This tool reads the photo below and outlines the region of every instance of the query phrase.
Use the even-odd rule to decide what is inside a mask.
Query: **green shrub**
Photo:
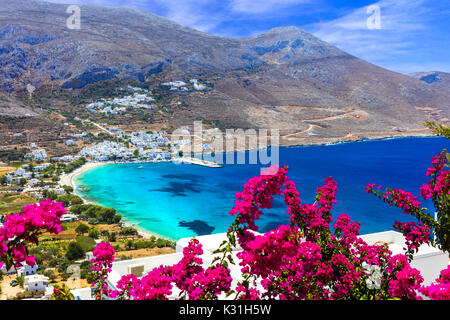
[[[87,225],[83,224],[80,224],[76,227],[75,232],[78,234],[83,234],[89,232],[89,228],[90,229]]]
[[[135,228],[131,227],[125,227],[120,230],[120,235],[137,235],[138,233],[138,232]]]
[[[78,236],[76,239],[76,243],[77,243],[80,245],[84,252],[92,251],[95,248],[96,244],[95,240],[91,237],[87,236]]]
[[[73,242],[69,243],[69,245],[68,249],[66,253],[66,258],[69,260],[74,260],[82,258],[85,256],[85,251],[82,246],[78,241],[78,237],[77,239],[77,242]],[[63,272],[65,272],[65,269],[63,269]]]

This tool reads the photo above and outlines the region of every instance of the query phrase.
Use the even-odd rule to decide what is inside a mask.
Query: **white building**
[[[5,275],[10,275],[14,274],[27,276],[26,275],[35,275],[38,269],[38,265],[36,264],[32,266],[30,266],[24,262],[21,263],[22,266],[17,268],[16,269],[13,265],[9,270],[6,269],[6,265],[2,265],[1,272]]]
[[[29,172],[27,172],[23,174],[23,178],[28,179],[29,179],[33,178],[33,173]]]
[[[32,180],[28,181],[28,185],[31,187],[34,187],[40,184],[40,181],[37,179],[30,179]]]
[[[194,83],[193,86],[195,90],[200,91],[205,90],[207,87],[204,85],[196,83]]]
[[[98,161],[106,161],[113,157],[121,159],[128,159],[134,156],[130,149],[126,148],[123,143],[118,143],[109,141],[105,141],[91,147],[87,147],[81,150],[80,154],[83,156],[90,157]]]
[[[76,145],[75,141],[68,139],[70,140],[68,140],[65,142],[66,146],[72,146]]]
[[[77,156],[73,156],[67,155],[68,156],[58,157],[52,157],[51,160],[57,162],[57,161],[61,161],[67,163],[69,163],[79,159],[81,157]]]
[[[12,175],[16,176],[20,176],[20,177],[24,175],[26,171],[25,169],[21,168],[18,169],[10,174],[12,174]]]
[[[182,87],[186,85],[186,83],[182,81],[172,81],[170,82],[162,83],[163,86],[169,86],[173,88],[173,87],[178,88]]]
[[[45,150],[43,149],[39,149],[41,150],[33,150],[32,153],[28,153],[24,156],[27,158],[31,158],[34,160],[44,160],[48,159],[48,157]]]
[[[77,216],[73,214],[65,214],[63,215],[62,215],[60,219],[61,223],[64,223],[77,221],[79,220]]]
[[[46,169],[52,165],[49,163],[45,163],[40,165],[39,165],[33,168],[33,171],[38,172],[42,171]]]
[[[52,190],[56,193],[54,194],[60,195],[64,195],[65,191],[63,188],[59,188]]]
[[[24,287],[25,291],[38,291],[42,290],[47,291],[49,287],[50,286],[53,292],[53,288],[49,283],[49,278],[45,276],[37,274],[34,275],[26,276],[24,278]]]

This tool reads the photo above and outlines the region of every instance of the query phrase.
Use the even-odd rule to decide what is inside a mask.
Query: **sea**
[[[251,177],[258,175],[267,165],[258,164],[224,164],[220,169],[190,164],[179,164],[171,162],[146,163],[109,164],[92,169],[75,177],[76,192],[86,200],[108,207],[114,207],[124,220],[142,230],[174,240],[186,237],[225,232],[235,219],[228,212],[234,205],[237,193]],[[338,183],[337,204],[332,212],[334,221],[340,213],[347,213],[353,221],[359,221],[361,225],[360,233],[364,234],[392,230],[395,220],[405,222],[415,220],[410,216],[404,215],[401,209],[390,206],[374,196],[366,193],[364,187],[371,182],[384,187],[400,188],[415,194],[425,207],[434,212],[432,202],[420,198],[419,188],[430,179],[425,172],[431,164],[431,157],[438,154],[442,149],[450,147],[449,140],[439,137],[428,137],[424,138],[400,138],[343,143],[332,145],[288,147],[279,147],[279,164],[288,166],[288,177],[295,182],[303,203],[314,203],[317,188],[323,185],[325,178],[332,177]],[[264,214],[257,222],[260,232],[264,233],[283,224],[289,224],[289,218],[282,197],[277,195],[270,210],[264,210]],[[245,152],[246,163],[250,162],[249,152]]]

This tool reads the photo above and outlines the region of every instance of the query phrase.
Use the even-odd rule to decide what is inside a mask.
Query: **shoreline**
[[[106,165],[111,164],[122,164],[111,161],[106,162],[88,162],[79,168],[68,174],[64,174],[59,181],[59,185],[68,185],[74,188],[74,193],[82,199],[85,204],[90,204],[102,206],[101,204],[91,200],[86,199],[81,193],[77,192],[77,186],[74,181],[75,177],[93,169]],[[157,238],[160,238],[172,241],[177,241],[174,239],[152,232],[141,227],[136,223],[129,221],[126,217],[122,217],[121,223],[126,227],[132,227],[137,230],[139,235],[143,236],[145,239],[149,239],[153,236]],[[147,162],[129,162],[132,163],[149,163]]]
[[[405,134],[398,134],[376,135],[372,137],[366,136],[362,138],[346,139],[344,137],[336,138],[326,138],[331,141],[322,141],[303,143],[286,143],[286,139],[283,139],[283,136],[280,136],[280,140],[279,148],[304,147],[329,146],[337,145],[341,144],[363,142],[391,140],[399,139],[418,138],[438,138],[442,136],[437,136],[433,133],[415,134],[409,134],[405,132]],[[269,143],[266,147],[262,148],[250,148],[246,147],[243,149],[236,149],[231,151],[227,151],[221,152],[224,154],[234,152],[243,152],[264,150],[272,147]],[[203,152],[193,152],[194,156],[203,154]],[[284,140],[283,142],[280,141]]]
[[[74,190],[75,192],[76,188],[76,184],[74,183],[74,179],[75,177],[92,169],[102,166],[113,163],[114,162],[86,162],[86,163],[72,172],[67,174],[63,174],[60,178],[59,182],[57,183],[61,186],[66,185],[71,186]]]
[[[102,204],[84,198],[82,194],[78,193],[76,189],[76,185],[74,182],[75,177],[92,169],[109,164],[133,164],[150,163],[169,162],[173,162],[173,160],[160,160],[158,161],[140,161],[118,162],[111,161],[105,162],[88,162],[84,165],[71,173],[61,177],[60,183],[64,181],[69,182],[74,189],[74,193],[83,199],[85,203],[97,205],[101,205]],[[330,146],[349,143],[367,142],[385,140],[392,140],[414,138],[440,138],[437,136],[432,135],[428,136],[394,136],[381,138],[367,139],[361,140],[341,141],[331,142],[333,143],[306,145],[281,145],[278,147],[289,148],[303,147],[324,146]],[[139,226],[139,222],[135,223],[129,221],[126,217],[122,216],[122,221],[123,225],[132,227],[136,229],[140,235],[147,239],[153,236],[164,239],[170,240],[175,242],[178,240],[165,236],[161,235],[143,228]],[[234,153],[239,152],[255,151],[255,149],[248,149],[241,151],[233,151]],[[268,146],[266,149],[272,147]]]
[[[433,138],[444,138],[441,136],[437,136],[432,134],[430,135],[414,135],[408,136],[393,136],[381,137],[371,138],[352,140],[342,140],[331,142],[326,143],[306,144],[279,145],[282,147],[288,148],[303,147],[308,147],[329,146],[333,146],[342,144],[353,143],[373,142],[380,141],[396,140],[405,139],[413,139],[420,138],[418,139]]]

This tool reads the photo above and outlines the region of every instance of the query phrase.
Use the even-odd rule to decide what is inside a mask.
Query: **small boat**
[[[143,167],[144,166],[139,166],[138,169],[142,169]]]

